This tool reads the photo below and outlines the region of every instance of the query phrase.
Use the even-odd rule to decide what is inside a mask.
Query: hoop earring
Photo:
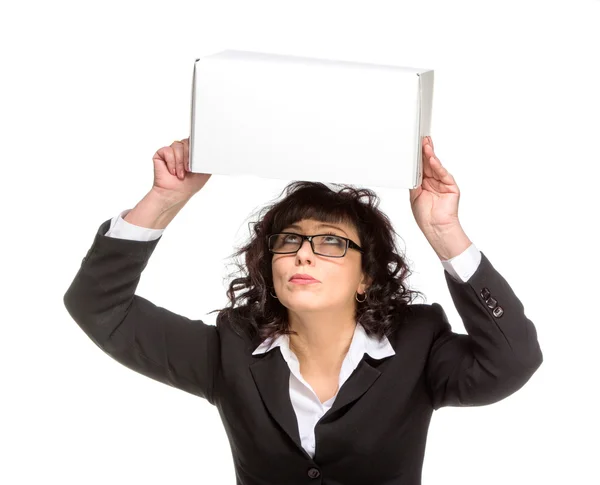
[[[269,291],[270,295],[274,298],[278,299],[278,297],[274,295],[273,295],[271,291]]]

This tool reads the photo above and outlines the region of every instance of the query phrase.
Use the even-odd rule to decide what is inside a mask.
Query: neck
[[[356,326],[354,315],[348,316],[341,320],[338,311],[336,319],[332,313],[318,315],[314,313],[302,314],[290,312],[290,328],[298,333],[290,336],[290,348],[294,353],[305,370],[309,371],[313,369],[324,371],[338,372],[351,344]]]

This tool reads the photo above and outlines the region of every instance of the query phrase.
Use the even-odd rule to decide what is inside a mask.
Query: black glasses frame
[[[326,234],[308,235],[304,235],[292,232],[282,232],[278,233],[267,235],[267,243],[270,252],[274,254],[296,254],[304,243],[304,240],[309,240],[313,253],[319,255],[326,257],[339,258],[344,257],[347,253],[348,248],[354,249],[364,254],[364,250],[360,246],[350,239],[336,234]],[[346,241],[346,246],[342,255],[338,256],[326,255],[315,251],[313,241],[313,237],[323,236],[336,237]],[[286,252],[277,252],[271,249],[271,243],[270,238],[279,234],[298,235],[302,240],[296,251]]]

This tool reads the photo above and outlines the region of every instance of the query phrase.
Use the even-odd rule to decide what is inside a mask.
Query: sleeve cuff
[[[456,280],[460,282],[467,282],[470,277],[475,273],[481,261],[481,253],[473,243],[464,251],[456,257],[441,262],[445,270]]]
[[[124,220],[124,218],[131,209],[128,209],[123,211],[118,215],[112,218],[109,229],[105,235],[106,236],[123,239],[142,241],[150,241],[158,239],[163,233],[165,229],[157,229],[141,227],[130,223]]]

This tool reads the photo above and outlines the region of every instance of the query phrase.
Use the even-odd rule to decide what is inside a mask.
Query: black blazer
[[[100,226],[93,242],[64,298],[65,307],[78,325],[105,353],[134,371],[207,400],[217,407],[231,445],[237,484],[252,485],[314,484],[337,485],[419,485],[429,424],[433,411],[443,406],[482,406],[502,400],[522,387],[542,363],[543,358],[533,323],[525,315],[522,303],[483,253],[480,266],[466,283],[457,282],[445,271],[449,292],[469,335],[454,333],[440,304],[411,304],[399,318],[394,334],[388,339],[397,354],[378,360],[365,353],[358,367],[340,389],[333,406],[315,426],[316,447],[314,460],[302,448],[295,414],[289,396],[289,369],[278,347],[262,355],[251,355],[260,342],[234,333],[226,318],[213,326],[173,313],[135,294],[139,278],[160,238],[149,242],[106,237],[110,219]]]

